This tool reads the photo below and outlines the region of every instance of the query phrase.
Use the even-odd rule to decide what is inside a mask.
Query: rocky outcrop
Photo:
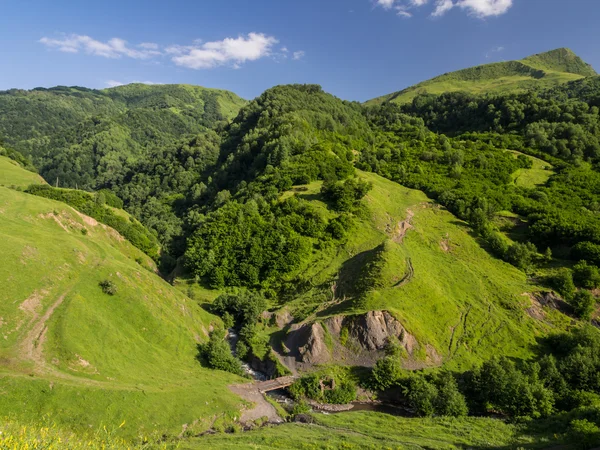
[[[346,321],[345,325],[348,327],[349,337],[355,340],[364,350],[383,350],[389,341],[390,337],[396,337],[405,348],[408,354],[412,354],[417,344],[416,339],[406,331],[399,321],[386,311],[372,311],[364,315],[355,317]]]
[[[292,325],[288,333],[284,348],[288,349],[288,356],[294,357],[299,368],[319,364],[336,363],[350,365],[373,366],[384,354],[384,350],[390,339],[394,338],[398,340],[406,352],[406,361],[411,360],[413,354],[419,347],[419,343],[402,325],[399,321],[386,311],[372,311],[365,314],[353,316],[335,316],[320,322]],[[437,352],[430,346],[425,346],[429,362],[438,360]],[[415,364],[407,364],[412,368]],[[426,361],[423,366],[430,364]]]
[[[326,339],[324,327],[319,323],[311,323],[313,324],[302,325],[296,324],[291,327],[286,342],[286,346],[290,351],[290,355],[296,357],[296,360],[311,365],[324,364],[331,361],[332,357],[330,349],[326,346]]]

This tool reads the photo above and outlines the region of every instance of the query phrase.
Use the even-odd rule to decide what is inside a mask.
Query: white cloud
[[[305,55],[305,52],[303,51],[297,51],[293,53],[293,60],[298,60],[302,59]]]
[[[435,9],[432,14],[433,17],[439,17],[443,15],[448,11],[454,7],[455,5],[452,0],[437,0]]]
[[[125,57],[143,60],[148,60],[152,63],[159,64],[158,57],[167,57],[176,65],[193,69],[208,69],[220,66],[228,66],[238,70],[244,63],[269,57],[275,60],[280,59],[286,59],[290,50],[284,46],[277,52],[275,47],[279,42],[275,37],[253,32],[236,38],[227,38],[219,41],[205,42],[199,39],[194,40],[191,45],[182,45],[176,44],[163,47],[153,42],[143,42],[139,44],[130,46],[125,40],[118,38],[113,38],[105,42],[97,40],[85,35],[71,34],[61,34],[56,37],[44,37],[38,41],[48,48],[68,53],[83,53],[108,58],[120,58]],[[297,51],[290,54],[293,59],[300,59],[305,56],[303,51]]]
[[[118,58],[125,56],[136,59],[148,59],[161,54],[158,50],[145,48],[139,51],[128,46],[126,41],[118,38],[113,38],[106,42],[99,41],[84,35],[70,34],[72,35],[62,35],[58,38],[52,38],[44,37],[38,41],[50,48],[56,49],[59,51],[69,53],[78,53],[82,51],[88,54],[110,58]]]
[[[181,66],[194,69],[207,69],[229,64],[234,67],[238,67],[244,62],[257,60],[271,55],[273,46],[279,42],[276,38],[260,33],[251,33],[246,36],[240,36],[237,38],[227,38],[221,41],[207,42],[199,46],[183,47],[176,47],[175,55],[172,59],[175,64]]]
[[[481,18],[501,15],[507,12],[512,6],[514,0],[460,0],[456,3],[458,7],[465,9],[472,15]]]
[[[440,17],[450,10],[456,7],[466,11],[470,15],[482,19],[488,17],[501,15],[507,12],[513,5],[513,0],[435,0],[434,9],[431,15],[434,17]],[[411,9],[421,7],[429,3],[429,0],[375,0],[375,4],[382,7],[387,10],[394,9],[399,16],[406,17],[412,17]]]
[[[391,9],[393,5],[394,7],[395,0],[376,0],[376,4],[386,9]]]
[[[497,46],[487,51],[485,55],[485,58],[488,59],[492,57],[494,53],[499,53],[504,51],[506,49],[502,46]]]
[[[155,43],[146,42],[139,44],[140,49],[141,48],[152,50],[157,50],[159,49],[159,45]]]

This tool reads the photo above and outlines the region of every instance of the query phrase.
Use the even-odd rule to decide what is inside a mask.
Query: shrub
[[[386,390],[396,385],[400,378],[402,373],[402,367],[399,358],[392,356],[388,356],[379,360],[378,360],[371,374],[373,388],[380,390]]]
[[[572,272],[568,269],[564,269],[560,271],[549,280],[553,288],[559,293],[567,300],[570,300],[573,296],[575,292],[575,285],[573,279]]]
[[[423,376],[415,376],[409,380],[408,384],[405,388],[404,391],[410,406],[414,411],[417,416],[430,417],[434,415],[436,411],[435,405],[437,404],[438,390],[436,386],[428,381]]]
[[[452,374],[446,372],[439,375],[435,380],[438,390],[438,395],[435,402],[436,413],[443,416],[462,417],[467,415],[469,411],[467,405],[464,395],[459,391],[457,382]]]
[[[575,315],[583,320],[590,320],[595,308],[595,299],[590,292],[585,290],[581,290],[576,293],[573,297],[570,302],[574,309]]]
[[[243,372],[240,361],[231,354],[231,349],[225,339],[226,334],[224,330],[216,330],[210,333],[209,340],[207,343],[199,345],[199,359],[205,363],[209,368],[230,372],[242,376]]]
[[[112,296],[113,294],[114,296],[117,292],[117,286],[112,281],[108,280],[104,280],[99,283],[99,285],[104,293]]]
[[[580,287],[587,289],[594,289],[600,286],[600,273],[597,267],[589,264],[585,261],[581,261],[573,267],[573,278],[575,283]]]
[[[578,448],[585,449],[590,449],[600,442],[600,428],[595,424],[585,419],[580,420],[573,420],[571,423],[568,435],[571,441],[576,444]]]

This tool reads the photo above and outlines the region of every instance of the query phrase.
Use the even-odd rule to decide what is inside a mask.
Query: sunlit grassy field
[[[215,418],[236,415],[243,402],[228,390],[227,385],[239,379],[231,375],[202,368],[196,359],[198,343],[206,339],[211,324],[217,325],[218,319],[208,314],[189,298],[172,287],[153,272],[154,263],[113,230],[80,215],[65,204],[0,187],[0,237],[2,241],[0,313],[0,411],[26,424],[49,415],[56,424],[78,430],[124,424],[118,434],[133,436],[150,431],[180,433],[184,423],[201,430],[209,427]],[[98,283],[110,280],[117,288],[115,296],[104,293]]]
[[[38,174],[28,171],[23,168],[16,162],[6,157],[0,155],[0,186],[4,186],[11,187],[11,186],[24,188],[32,184],[45,184],[45,181]]]

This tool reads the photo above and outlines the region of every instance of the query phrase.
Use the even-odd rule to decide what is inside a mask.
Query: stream
[[[344,411],[330,412],[315,410],[315,412],[323,414],[339,414],[344,412],[365,411],[377,412],[397,416],[411,416],[410,412],[405,408],[393,404],[374,402],[362,402],[356,401],[351,403],[352,409]],[[267,393],[266,395],[274,400],[278,403],[285,409],[289,411],[293,409],[295,402],[290,396],[287,389],[278,389]],[[253,380],[260,381],[267,381],[269,378],[265,373],[255,370],[246,362],[242,362],[242,368],[245,374],[249,375]],[[239,336],[235,329],[229,328],[226,338],[230,347],[232,355],[237,357],[236,348]]]
[[[267,375],[261,372],[255,370],[247,363],[242,361],[242,368],[245,374],[249,375],[253,379],[259,381],[264,381],[268,380]],[[237,357],[236,348],[237,343],[239,339],[239,336],[234,328],[229,328],[226,338],[228,342],[233,356]]]

